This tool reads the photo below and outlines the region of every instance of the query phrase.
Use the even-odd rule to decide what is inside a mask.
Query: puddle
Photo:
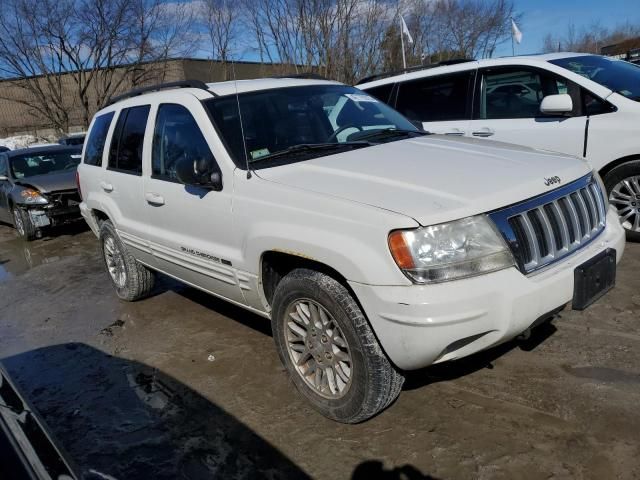
[[[3,265],[9,261],[0,261],[0,282],[2,282],[7,280],[11,278],[11,274],[5,269]]]
[[[41,239],[31,243],[25,242],[19,239],[12,239],[0,243],[0,282],[8,281],[13,277],[20,275],[31,269],[43,264],[51,263],[72,255],[72,251],[68,247],[68,245],[60,245],[59,242],[48,242]]]

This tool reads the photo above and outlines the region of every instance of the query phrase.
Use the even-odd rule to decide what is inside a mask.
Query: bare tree
[[[65,132],[71,120],[68,113],[73,106],[80,106],[81,118],[76,120],[86,127],[94,112],[102,106],[109,97],[125,88],[144,83],[162,71],[162,62],[183,49],[188,49],[190,43],[184,33],[191,30],[192,15],[184,4],[174,4],[171,11],[167,11],[167,5],[161,0],[7,0],[11,15],[0,24],[0,73],[15,79],[11,84],[24,92],[17,100],[50,122],[55,129]],[[71,88],[75,95],[65,95]],[[35,75],[37,80],[24,80]]]
[[[240,20],[240,11],[239,4],[235,2],[226,0],[202,0],[202,10],[201,15],[211,49],[212,57],[221,61],[223,70],[223,75],[225,79],[229,79],[229,73],[227,68],[227,64],[230,58],[233,53],[232,48],[236,41],[238,36]]]
[[[602,47],[620,42],[626,39],[632,38],[640,36],[640,25],[628,23],[620,24],[610,29],[602,26],[599,21],[594,21],[590,25],[579,30],[574,24],[569,24],[564,35],[555,35],[547,34],[544,39],[543,44],[543,52],[569,51],[600,54]]]
[[[51,123],[52,127],[61,132],[69,127],[69,101],[64,97],[65,86],[62,81],[62,73],[66,71],[65,59],[58,42],[41,32],[39,16],[34,15],[33,2],[22,0],[9,0],[2,8],[6,20],[0,22],[0,71],[3,75],[11,78],[10,86],[0,91],[0,97],[15,101],[26,106],[33,115],[43,117]],[[59,7],[64,5],[65,1],[56,2],[45,0],[39,4],[49,12],[50,20],[59,22],[61,29],[69,28],[67,19]],[[30,82],[24,78],[33,78]]]

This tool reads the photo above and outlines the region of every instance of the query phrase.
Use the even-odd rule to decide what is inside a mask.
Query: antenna
[[[240,124],[241,133],[243,145],[243,149],[245,158],[245,163],[247,171],[247,179],[250,179],[252,175],[251,176],[250,164],[247,150],[246,139],[244,133],[244,129],[242,116],[239,97],[237,83],[237,79],[235,69],[235,60],[231,59],[236,101],[237,105]]]

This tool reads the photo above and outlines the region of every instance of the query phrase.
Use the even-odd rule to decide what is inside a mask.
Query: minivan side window
[[[108,131],[115,112],[110,112],[96,117],[85,148],[84,164],[98,166],[102,166],[102,157]]]
[[[442,75],[404,82],[399,84],[399,90],[396,109],[412,120],[417,120],[422,122],[464,120],[470,118],[470,108],[469,95],[471,83],[474,77],[475,71],[471,70],[447,75]]]
[[[183,106],[175,104],[161,104],[158,109],[154,131],[152,153],[152,177],[170,181],[177,181],[176,174],[176,164],[181,158],[196,159],[206,159],[215,165],[215,159],[198,125],[188,109]]]
[[[390,83],[383,85],[367,89],[366,92],[381,101],[392,106],[392,100],[391,95],[394,87],[394,83]]]
[[[574,84],[559,76],[531,69],[518,67],[514,68],[486,69],[482,76],[478,109],[473,116],[482,119],[505,119],[534,118],[543,116],[540,111],[541,102],[545,96],[559,94],[571,94],[574,104],[573,115],[579,115],[581,109],[579,88]]]
[[[148,117],[150,109],[150,105],[143,105],[124,109],[120,112],[111,144],[108,167],[113,170],[137,175],[141,175],[142,171],[142,155],[144,136]]]

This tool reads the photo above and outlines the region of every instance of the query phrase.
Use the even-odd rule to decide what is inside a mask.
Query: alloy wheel
[[[109,236],[105,239],[103,247],[106,265],[109,273],[114,282],[119,288],[123,288],[126,283],[126,270],[123,256],[120,250],[116,244],[113,238]]]
[[[14,209],[13,213],[14,219],[14,224],[17,231],[20,235],[21,236],[25,236],[25,229],[23,220],[20,212],[18,209]]]
[[[609,200],[612,205],[616,208],[622,225],[626,229],[635,232],[640,232],[640,176],[632,176],[624,179],[614,186],[610,193]]]
[[[351,386],[353,374],[353,364],[349,346],[343,333],[333,316],[321,304],[309,299],[298,299],[287,308],[285,336],[286,344],[289,355],[298,374],[313,391],[326,398],[335,399],[343,397]]]

